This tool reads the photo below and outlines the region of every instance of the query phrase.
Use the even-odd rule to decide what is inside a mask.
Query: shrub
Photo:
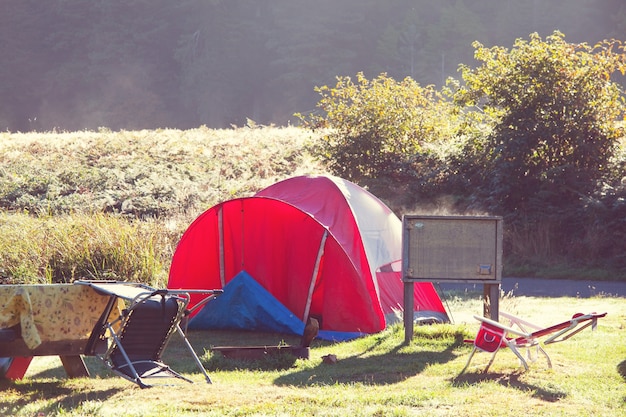
[[[617,185],[623,174],[615,157],[620,139],[624,136],[623,118],[626,110],[623,88],[609,78],[616,72],[626,73],[626,57],[622,43],[618,41],[604,41],[594,46],[567,43],[558,31],[544,40],[532,33],[529,41],[518,39],[511,50],[501,47],[487,48],[475,42],[475,56],[482,64],[476,68],[461,66],[465,84],[455,92],[456,104],[481,115],[475,118],[491,126],[490,133],[467,142],[463,158],[458,161],[459,173],[465,188],[472,191],[469,195],[470,206],[505,216],[509,231],[521,231],[535,241],[514,240],[518,248],[527,249],[515,252],[518,259],[531,259],[539,255],[559,261],[565,258],[575,262],[604,262],[617,254],[607,250],[622,241],[625,227],[606,220],[623,215],[623,193]],[[609,224],[621,234],[621,239],[605,227]]]
[[[611,180],[611,163],[619,139],[624,133],[623,128],[616,122],[623,117],[625,109],[622,88],[609,78],[616,71],[626,72],[626,55],[613,50],[624,48],[618,41],[603,42],[593,47],[583,44],[572,44],[565,42],[563,34],[556,32],[544,41],[536,34],[532,34],[529,41],[518,39],[511,51],[501,47],[487,48],[476,42],[475,57],[483,63],[475,69],[462,65],[462,72],[465,85],[456,91],[456,102],[462,106],[480,106],[480,113],[489,116],[482,119],[494,126],[491,133],[468,143],[466,155],[472,155],[472,159],[460,161],[463,172],[475,192],[475,200],[491,211],[502,214],[519,213],[523,215],[557,213],[585,204],[588,197],[595,192],[603,181]]]
[[[441,145],[450,137],[455,119],[452,108],[443,95],[431,86],[423,87],[409,77],[399,82],[383,74],[369,81],[362,73],[358,73],[355,82],[349,77],[339,77],[335,87],[322,86],[315,89],[322,97],[317,105],[324,113],[306,116],[298,115],[305,126],[314,129],[325,128],[329,129],[316,144],[313,151],[334,174],[364,185],[382,181],[387,186],[401,186],[420,176],[426,177],[441,167]]]

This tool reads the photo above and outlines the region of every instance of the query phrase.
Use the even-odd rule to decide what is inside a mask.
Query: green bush
[[[516,251],[518,258],[528,259],[539,254],[544,257],[565,258],[588,262],[620,255],[609,250],[618,240],[607,226],[606,220],[623,214],[619,188],[622,174],[616,156],[620,138],[624,138],[623,118],[626,110],[623,87],[610,80],[613,73],[626,71],[626,55],[620,41],[605,41],[593,46],[567,43],[562,34],[556,32],[544,40],[532,33],[529,40],[518,39],[510,50],[502,47],[487,48],[475,42],[475,56],[482,64],[476,68],[462,66],[464,85],[455,92],[456,103],[480,114],[483,122],[491,126],[490,133],[467,142],[463,159],[458,161],[460,177],[464,187],[472,191],[468,198],[471,206],[504,216],[511,230],[525,229],[529,236],[541,236],[542,242],[539,246],[526,244],[527,251]],[[623,237],[626,226],[613,223],[611,227]]]
[[[462,82],[451,80],[442,91],[420,86],[409,78],[397,82],[383,74],[370,81],[359,72],[355,83],[348,77],[339,77],[335,87],[318,87],[320,113],[301,118],[307,128],[329,128],[312,150],[334,173],[362,184],[397,207],[435,208],[439,211],[462,213],[486,213],[505,216],[505,255],[513,263],[557,264],[564,263],[594,267],[607,263],[618,270],[626,271],[626,258],[620,249],[626,236],[626,198],[624,118],[626,107],[623,87],[610,79],[617,72],[626,73],[625,46],[619,41],[604,41],[594,46],[567,43],[561,33],[555,32],[544,40],[532,33],[529,40],[518,39],[511,49],[498,46],[490,48],[474,42],[475,58],[481,63],[477,68],[461,65]],[[441,211],[440,201],[450,204]]]
[[[305,116],[298,115],[305,126],[314,129],[323,128],[328,129],[312,150],[334,174],[364,185],[378,186],[379,194],[389,195],[389,186],[396,190],[420,177],[428,184],[427,178],[437,177],[431,174],[440,169],[445,155],[441,152],[446,149],[454,130],[455,116],[450,102],[446,100],[444,94],[435,90],[432,86],[423,87],[409,77],[399,82],[383,74],[369,81],[362,73],[358,73],[354,82],[350,77],[339,77],[335,87],[322,86],[315,89],[321,96],[318,106],[324,113]]]
[[[563,34],[556,32],[544,41],[536,34],[532,34],[529,41],[518,39],[511,50],[500,47],[487,48],[475,42],[475,56],[482,64],[474,69],[463,65],[462,72],[465,85],[456,92],[457,103],[462,106],[480,106],[480,113],[489,116],[482,119],[493,127],[490,134],[467,144],[468,152],[474,157],[469,161],[462,161],[462,168],[478,197],[494,212],[542,213],[584,203],[587,197],[596,191],[600,183],[611,179],[611,163],[618,141],[624,134],[623,128],[616,122],[622,118],[625,110],[622,87],[611,81],[609,77],[615,70],[626,71],[626,55],[617,53],[612,50],[622,45],[617,42],[604,42],[593,47],[583,44],[576,45],[565,42]]]

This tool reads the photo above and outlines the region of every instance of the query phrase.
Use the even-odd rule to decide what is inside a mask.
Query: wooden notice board
[[[405,215],[403,219],[402,268],[402,276],[404,283],[404,308],[405,342],[411,341],[413,333],[413,316],[405,313],[414,311],[414,301],[413,294],[415,282],[443,282],[482,283],[484,290],[484,315],[498,321],[499,311],[499,297],[502,269],[502,253],[503,223],[501,217],[478,216],[439,216]]]
[[[498,217],[472,216],[427,216],[405,215],[403,219],[403,279],[419,281],[492,283],[501,281],[502,263],[502,219]]]

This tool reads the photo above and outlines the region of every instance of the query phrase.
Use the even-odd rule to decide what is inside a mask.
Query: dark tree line
[[[594,43],[603,39],[626,37],[626,4],[621,0],[474,0],[319,0],[314,2],[301,0],[104,0],[1,0],[0,9],[0,129],[13,131],[94,129],[100,127],[127,129],[170,127],[187,128],[203,125],[214,128],[245,124],[248,118],[263,124],[285,124],[293,120],[293,113],[312,111],[318,98],[313,86],[333,84],[336,76],[354,75],[362,71],[370,78],[384,72],[399,80],[409,75],[422,85],[440,85],[447,76],[458,76],[458,64],[473,64],[471,43],[476,40],[486,45],[508,45],[534,31],[544,36],[557,29],[566,34],[568,41]]]

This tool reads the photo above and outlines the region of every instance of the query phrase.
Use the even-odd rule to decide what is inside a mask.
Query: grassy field
[[[10,133],[0,132],[0,266],[0,282],[16,283],[39,282],[69,282],[81,277],[139,281],[162,287],[166,283],[172,254],[181,235],[197,215],[215,204],[233,198],[250,196],[263,188],[291,176],[326,172],[306,149],[314,134],[296,127],[249,127],[224,130],[201,127],[187,130],[167,129],[113,132],[103,129],[99,131]]]
[[[314,342],[309,361],[283,356],[253,363],[227,360],[211,352],[211,346],[297,343],[297,339],[282,335],[228,332],[194,332],[190,337],[215,382],[207,386],[178,342],[171,344],[165,360],[197,382],[192,385],[181,383],[143,390],[108,372],[96,358],[87,358],[92,378],[67,380],[58,358],[36,358],[24,380],[16,382],[0,381],[0,416],[303,416],[478,416],[501,415],[626,416],[626,380],[617,370],[626,363],[626,305],[623,298],[598,297],[593,299],[504,297],[500,308],[546,326],[562,320],[577,312],[608,311],[595,333],[587,331],[566,342],[548,347],[554,366],[549,370],[541,360],[524,373],[511,352],[502,351],[488,374],[475,369],[459,376],[471,348],[462,339],[474,336],[478,326],[472,315],[483,311],[478,294],[454,294],[448,304],[456,324],[419,327],[411,344],[405,345],[403,327],[395,326],[381,333],[346,343]],[[289,176],[326,172],[305,149],[312,136],[296,128],[246,128],[227,130],[194,129],[186,131],[166,130],[132,132],[0,133],[0,283],[71,281],[78,277],[127,279],[164,287],[173,250],[183,231],[198,214],[222,200],[250,195],[264,187]],[[323,355],[335,354],[339,361],[333,365],[322,362]],[[477,355],[474,363],[486,363],[487,355]]]
[[[213,205],[233,198],[247,197],[276,182],[297,175],[330,173],[314,156],[311,147],[324,133],[295,127],[266,127],[252,125],[233,129],[210,129],[203,127],[187,130],[165,129],[114,132],[109,130],[66,132],[0,133],[0,279],[1,283],[70,282],[78,278],[116,279],[146,282],[154,286],[163,286],[166,282],[173,252],[182,234],[195,218]],[[598,261],[596,265],[582,265],[550,256],[550,228],[548,223],[537,234],[532,227],[507,231],[504,274],[510,276],[535,276],[563,278],[626,280],[626,271]],[[402,191],[397,191],[383,201],[398,214],[464,214],[451,211],[446,199],[435,202],[420,202],[420,207],[405,206]],[[617,160],[626,160],[626,142],[621,142]],[[601,246],[589,244],[588,252],[599,251]],[[522,255],[529,252],[537,254],[531,259]],[[605,235],[599,234],[599,242],[605,242]]]
[[[479,366],[460,376],[471,348],[462,339],[474,336],[478,326],[472,315],[482,311],[479,294],[448,294],[450,310],[455,320],[454,324],[416,327],[414,339],[407,346],[404,342],[404,329],[399,325],[383,332],[349,342],[333,343],[317,340],[313,343],[309,360],[295,359],[288,355],[252,362],[230,360],[210,351],[211,346],[297,343],[297,339],[282,335],[239,332],[193,332],[190,337],[213,379],[213,385],[207,385],[179,344],[174,342],[166,352],[166,361],[192,378],[196,383],[175,382],[143,390],[105,370],[96,358],[86,358],[93,377],[86,379],[65,379],[59,360],[55,358],[36,358],[24,380],[16,382],[0,382],[0,415],[15,416],[344,416],[498,416],[523,415],[612,417],[626,415],[626,304],[623,298],[557,298],[503,297],[500,309],[516,314],[542,325],[556,324],[577,312],[609,312],[594,332],[586,330],[565,342],[547,346],[553,365],[551,370],[541,358],[525,373],[512,352],[501,350],[488,374],[481,371],[489,355],[477,353],[472,363]],[[322,356],[333,353],[339,360],[334,364],[323,363]]]
[[[0,133],[0,207],[15,212],[23,211],[39,215],[55,215],[67,213],[115,212],[130,217],[171,217],[185,213],[197,214],[216,203],[232,198],[250,195],[263,188],[289,176],[324,172],[322,168],[305,149],[307,144],[319,135],[296,127],[279,127],[220,129],[200,128],[186,130],[166,129],[115,132],[104,129],[98,131],[56,132]]]

